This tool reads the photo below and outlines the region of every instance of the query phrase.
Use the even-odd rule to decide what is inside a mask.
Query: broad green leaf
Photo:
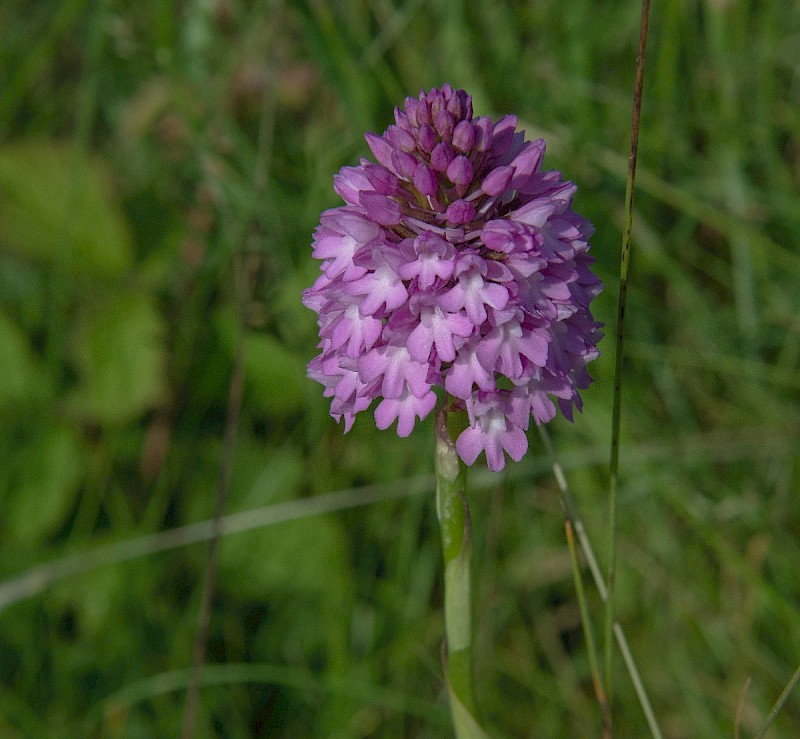
[[[226,586],[243,598],[266,599],[291,593],[306,595],[320,600],[328,607],[341,605],[347,593],[347,576],[343,569],[348,567],[349,559],[345,555],[345,537],[336,519],[328,516],[316,516],[273,525],[250,533],[236,535],[225,540],[220,548],[220,566],[226,577]]]
[[[124,273],[132,264],[131,235],[123,214],[111,195],[110,178],[103,166],[96,160],[83,157],[72,148],[44,140],[38,140],[10,145],[0,149],[0,242],[0,248],[47,265],[56,265],[71,273],[99,277],[114,277]]]
[[[303,479],[305,468],[305,462],[297,449],[289,446],[275,451],[267,457],[262,444],[251,444],[246,447],[241,444],[236,456],[249,462],[249,479],[243,490],[235,496],[235,504],[237,509],[249,509],[295,499]]]
[[[250,533],[231,536],[225,539],[220,549],[220,567],[226,575],[227,585],[244,597],[260,599],[272,597],[277,593],[301,593],[323,600],[328,607],[341,604],[346,595],[348,584],[347,573],[342,569],[347,567],[345,536],[337,520],[328,516],[315,516],[270,526]],[[252,482],[244,494],[234,496],[239,502],[237,507],[244,510],[295,499],[304,474],[303,460],[298,453],[287,452],[273,454],[251,478]]]
[[[258,410],[262,409],[271,415],[284,416],[302,410],[307,387],[306,366],[304,360],[271,335],[250,333],[246,341],[245,371],[251,399]]]
[[[15,456],[11,481],[4,505],[4,521],[9,535],[19,542],[32,542],[43,538],[50,534],[60,525],[74,502],[84,469],[84,450],[74,431],[65,426],[38,424],[34,434],[25,441]]]
[[[0,405],[23,401],[36,393],[38,387],[43,390],[44,379],[35,358],[22,332],[6,315],[0,312],[0,373],[2,377],[0,384]]]
[[[163,342],[164,329],[163,320],[149,295],[131,293],[108,298],[85,308],[83,314],[78,317],[71,346],[73,360],[78,376],[78,386],[69,400],[70,406],[77,416],[103,424],[122,424],[132,421],[157,403],[163,392],[165,379],[164,371],[165,353]]]
[[[271,416],[285,416],[303,410],[308,385],[305,360],[272,335],[264,333],[248,332],[245,341],[245,366],[246,388],[250,404],[258,411],[262,411]],[[233,356],[236,339],[236,332],[233,315],[229,312],[223,312],[218,316],[217,327],[226,350]]]
[[[312,265],[315,269],[303,269],[288,273],[274,287],[270,294],[277,321],[277,330],[280,337],[290,340],[296,345],[304,345],[311,347],[316,345],[318,329],[314,312],[304,306],[301,301],[301,297],[303,290],[313,283],[318,275],[318,267],[316,263]]]

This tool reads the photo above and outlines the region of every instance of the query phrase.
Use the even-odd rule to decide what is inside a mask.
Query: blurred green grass
[[[11,580],[33,567],[209,518],[213,513],[229,379],[238,335],[231,256],[241,254],[246,274],[246,388],[228,511],[243,511],[368,484],[388,485],[430,473],[431,420],[406,440],[375,431],[367,414],[345,438],[329,417],[319,388],[303,376],[316,342],[313,315],[299,305],[299,293],[315,278],[309,245],[320,211],[335,204],[331,175],[367,153],[363,131],[384,129],[403,96],[446,81],[471,91],[480,114],[517,113],[530,134],[548,137],[547,163],[578,183],[577,208],[597,225],[592,249],[606,288],[595,313],[612,328],[639,3],[343,0],[141,2],[8,0],[0,7],[0,365],[0,579]],[[800,660],[800,517],[799,480],[800,238],[800,7],[790,2],[660,0],[653,5],[642,126],[625,374],[617,609],[667,737],[730,737],[744,681],[752,677],[742,716],[743,736],[753,734]],[[442,630],[440,562],[431,495],[412,495],[224,537],[198,736],[440,737],[450,732],[439,658]],[[0,736],[173,737],[180,724],[206,548],[196,544],[73,575],[0,612]],[[479,682],[484,713],[502,736],[596,736],[599,729],[554,483],[534,434],[528,459],[498,477],[474,474]],[[555,443],[595,542],[605,537],[605,473],[611,414],[611,339],[605,339],[580,419],[552,424]],[[618,736],[646,736],[646,724],[620,663],[615,693]],[[793,694],[770,735],[800,736],[800,698]]]

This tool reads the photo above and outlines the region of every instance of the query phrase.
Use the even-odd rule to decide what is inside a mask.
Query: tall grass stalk
[[[586,599],[581,571],[580,562],[575,545],[575,537],[572,522],[569,517],[565,517],[565,532],[572,568],[572,573],[579,605],[584,636],[587,646],[587,650],[595,695],[602,712],[603,724],[603,736],[609,739],[612,735],[612,728],[608,703],[602,681],[594,635],[594,630]]]
[[[336,697],[349,698],[356,696],[366,704],[383,708],[387,711],[421,718],[438,730],[446,731],[449,719],[441,703],[425,699],[367,681],[328,675],[322,678],[307,667],[291,667],[281,664],[227,662],[207,665],[203,671],[201,683],[204,688],[223,687],[242,684],[281,686],[307,696],[323,693]],[[94,710],[85,724],[86,730],[95,729],[102,723],[113,724],[113,716],[129,711],[138,704],[148,702],[169,693],[186,690],[191,676],[188,669],[158,673],[128,684],[108,697]]]
[[[754,737],[754,739],[762,739],[769,728],[775,720],[785,704],[789,696],[794,688],[800,680],[800,667],[799,665],[776,701],[762,725]]]
[[[738,700],[735,714],[734,725],[734,739],[740,739],[740,735],[742,717],[746,701],[747,694],[751,683],[751,678],[748,677],[743,687]]]
[[[615,347],[614,385],[609,473],[609,531],[607,565],[607,579],[608,595],[605,612],[604,650],[605,681],[609,704],[613,702],[613,658],[614,595],[616,571],[617,488],[618,484],[623,350],[632,231],[634,192],[638,147],[640,116],[650,7],[650,0],[643,0],[642,5],[639,41],[634,88],[630,146],[625,202],[625,218],[622,241],[620,265],[620,277]]]
[[[206,654],[218,569],[218,549],[222,531],[222,519],[228,498],[240,416],[243,402],[245,349],[243,315],[246,294],[245,279],[241,256],[237,248],[233,256],[235,290],[241,318],[230,382],[223,443],[223,453],[209,543],[199,609],[198,624],[192,651],[190,676],[184,709],[181,733],[182,739],[190,739],[194,736],[202,672]]]
[[[207,648],[218,567],[218,547],[222,532],[222,520],[229,495],[239,422],[242,410],[245,378],[246,313],[249,296],[249,281],[244,267],[242,251],[248,228],[255,213],[257,198],[252,198],[236,219],[232,213],[227,213],[228,235],[230,242],[234,301],[237,314],[237,336],[230,382],[223,441],[223,453],[200,605],[197,630],[192,652],[191,673],[184,709],[181,734],[182,739],[190,739],[194,736],[202,673]],[[274,93],[266,93],[262,100],[256,144],[256,153],[251,179],[255,193],[263,193],[269,176],[274,136],[275,104]],[[278,10],[281,2],[274,2]]]
[[[571,531],[575,532],[602,601],[608,603],[610,595],[592,546],[570,490],[562,466],[557,460],[549,433],[543,425],[538,425],[538,430],[549,459],[551,467],[559,489],[562,508],[564,512],[568,535],[568,545]],[[622,653],[624,661],[652,735],[654,739],[662,739],[662,734],[646,690],[621,625],[615,621],[612,625],[612,633]],[[602,690],[598,694],[598,700],[604,713],[604,722],[607,732],[611,731],[610,718],[606,713],[611,709]],[[599,669],[596,665],[596,659],[589,658],[593,674],[593,682],[600,683]],[[570,547],[570,555],[574,568],[577,562],[574,547]],[[582,612],[584,631],[591,628],[591,624]],[[594,651],[593,640],[587,639],[587,649]],[[580,591],[577,597],[582,598]]]
[[[241,511],[223,516],[216,527],[213,519],[106,544],[72,554],[65,554],[52,561],[36,566],[15,577],[0,582],[0,612],[24,600],[35,596],[61,581],[102,568],[211,540],[218,529],[218,536],[228,536],[319,515],[430,493],[435,485],[432,474],[400,479],[390,485],[373,485],[337,491],[309,498],[296,499],[255,509]]]

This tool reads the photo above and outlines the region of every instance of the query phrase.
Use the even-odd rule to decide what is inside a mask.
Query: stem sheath
[[[446,646],[446,671],[455,731],[459,739],[486,736],[477,724],[473,669],[473,640],[471,582],[471,570],[472,539],[470,515],[466,497],[466,469],[459,457],[448,428],[448,413],[446,401],[438,410],[435,427],[436,508],[440,526],[444,567],[444,599]]]

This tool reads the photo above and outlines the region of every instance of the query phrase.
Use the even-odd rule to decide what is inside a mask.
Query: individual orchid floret
[[[401,277],[410,282],[416,278],[416,289],[422,291],[429,291],[438,280],[445,284],[453,274],[455,267],[455,251],[453,246],[442,237],[430,231],[424,231],[413,240],[408,260],[399,268],[398,273]]]
[[[588,253],[592,225],[571,209],[576,188],[556,171],[542,171],[545,141],[526,141],[514,115],[496,121],[473,115],[471,96],[446,85],[407,99],[384,134],[365,136],[376,161],[345,167],[334,177],[334,188],[345,204],[324,212],[314,235],[313,256],[320,261],[321,276],[303,295],[303,303],[318,315],[320,354],[309,363],[309,377],[322,383],[331,402],[331,414],[349,430],[356,415],[376,401],[375,422],[382,430],[396,422],[398,435],[405,436],[436,406],[436,387],[469,414],[469,425],[455,441],[459,456],[470,465],[483,453],[491,470],[503,469],[506,454],[518,461],[527,449],[526,431],[532,417],[537,424],[551,421],[558,409],[571,421],[573,409],[582,407],[579,392],[592,382],[585,366],[596,357],[601,326],[592,317],[589,304],[602,288]]]
[[[504,450],[515,461],[521,460],[528,448],[527,437],[523,428],[513,423],[506,408],[506,398],[498,392],[493,394],[480,394],[478,399],[470,403],[471,425],[461,433],[456,441],[456,449],[459,455],[466,464],[472,465],[481,452],[485,452],[489,469],[499,470],[504,467]]]

